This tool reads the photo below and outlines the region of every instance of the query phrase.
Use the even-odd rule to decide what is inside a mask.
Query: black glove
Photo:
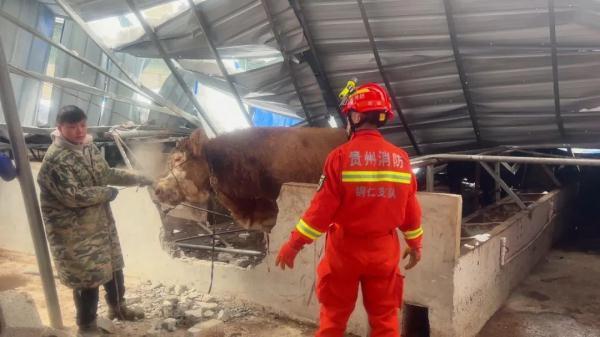
[[[109,202],[111,202],[115,200],[119,192],[120,191],[116,188],[112,187],[108,187],[110,192]]]

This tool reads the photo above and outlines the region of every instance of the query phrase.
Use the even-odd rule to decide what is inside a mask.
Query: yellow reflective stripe
[[[301,233],[307,237],[313,240],[315,240],[321,236],[322,234],[323,233],[313,228],[301,219],[296,225],[296,229]]]
[[[404,232],[404,235],[407,240],[415,239],[422,235],[423,235],[423,231],[422,227],[419,228],[415,230],[409,231]]]
[[[411,184],[411,173],[406,172],[388,171],[342,171],[342,182],[393,182],[405,184]]]
[[[366,178],[343,178],[342,181],[345,182],[390,182],[404,184],[409,184],[411,183],[410,179],[406,180],[407,179],[401,179],[389,177],[373,178],[368,177],[370,178],[364,177]]]
[[[402,176],[410,178],[412,173],[408,172],[396,171],[364,171],[360,170],[362,171],[343,171],[342,174],[345,175],[364,175],[385,174]]]

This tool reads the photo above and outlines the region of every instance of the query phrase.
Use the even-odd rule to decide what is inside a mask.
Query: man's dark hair
[[[364,123],[370,124],[378,128],[382,126],[386,123],[387,119],[385,119],[381,120],[380,115],[383,114],[385,115],[385,111],[381,110],[383,111],[374,111],[366,114],[364,118]]]
[[[82,121],[87,120],[87,117],[84,111],[80,108],[74,105],[68,105],[61,108],[57,116],[56,120],[56,124],[71,123],[78,123]]]

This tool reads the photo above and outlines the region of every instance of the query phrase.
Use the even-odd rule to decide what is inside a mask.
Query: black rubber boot
[[[76,309],[76,322],[81,333],[90,333],[98,330],[96,323],[98,302],[99,288],[80,288],[72,290]]]
[[[123,270],[120,270],[113,273],[113,279],[104,285],[104,288],[106,292],[106,301],[108,305],[108,317],[110,320],[117,319],[117,320],[132,321],[144,318],[144,312],[136,312],[128,308],[125,303],[124,297],[125,291]]]
[[[119,306],[109,306],[108,317],[111,320],[115,319],[123,321],[133,321],[145,318],[143,312],[137,312],[128,308],[123,303]]]
[[[104,333],[101,329],[97,327],[96,323],[96,319],[94,321],[85,325],[80,325],[78,330],[77,337],[98,337],[104,335]]]

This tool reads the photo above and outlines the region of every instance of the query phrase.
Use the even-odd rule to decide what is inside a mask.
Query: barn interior
[[[86,111],[89,133],[111,167],[138,170],[158,181],[175,173],[171,154],[198,128],[214,141],[243,130],[265,128],[345,128],[338,104],[338,94],[350,79],[381,84],[390,93],[395,116],[380,130],[386,139],[410,154],[412,171],[417,178],[425,232],[423,261],[413,270],[405,272],[405,301],[399,322],[405,337],[600,336],[600,297],[596,288],[600,278],[599,172],[600,160],[600,107],[599,0],[478,0],[336,0],[0,0],[0,154],[12,159],[17,168],[17,179],[0,183],[0,336],[75,336],[76,329],[71,291],[57,280],[39,211],[37,176],[61,107],[74,104]],[[127,301],[147,315],[143,320],[111,326],[115,336],[313,336],[320,311],[315,293],[316,266],[322,255],[324,239],[301,252],[294,270],[282,272],[275,267],[276,254],[315,193],[318,181],[281,181],[272,226],[250,227],[221,202],[215,190],[206,202],[163,203],[153,188],[122,188],[112,205],[126,264]],[[369,335],[367,315],[358,304],[347,327],[348,336]],[[214,331],[198,332],[198,325],[212,320],[221,325]],[[29,298],[23,306],[11,302],[15,296]]]

